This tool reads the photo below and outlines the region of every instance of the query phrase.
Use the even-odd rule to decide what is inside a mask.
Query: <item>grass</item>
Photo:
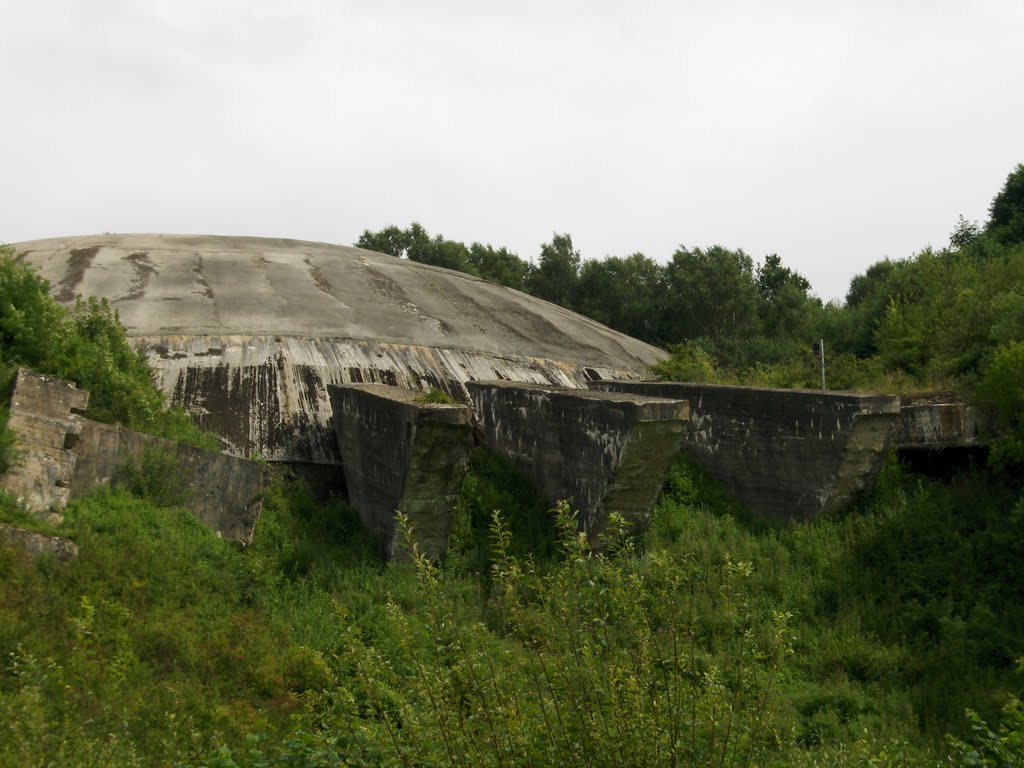
[[[72,564],[28,560],[0,544],[0,764],[123,765],[939,765],[955,756],[1018,755],[1012,695],[1021,691],[1014,660],[1021,655],[1024,507],[1018,491],[976,471],[944,484],[918,478],[891,460],[873,488],[843,514],[790,528],[746,521],[716,486],[684,461],[674,466],[647,533],[594,554],[576,534],[569,509],[546,511],[523,480],[495,457],[474,455],[459,507],[460,527],[448,561],[384,565],[351,510],[338,500],[322,505],[301,482],[279,478],[270,488],[252,546],[245,550],[217,538],[174,503],[156,476],[128,491],[100,491],[70,504],[60,533],[76,540],[82,553]],[[154,475],[171,471],[154,463],[139,470]]]

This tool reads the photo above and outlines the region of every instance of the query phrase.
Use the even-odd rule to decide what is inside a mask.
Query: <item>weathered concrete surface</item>
[[[0,480],[0,486],[28,509],[55,523],[62,519],[56,511],[64,508],[69,497],[81,495],[99,485],[115,481],[128,461],[139,463],[147,449],[165,450],[176,457],[182,490],[188,493],[187,507],[203,522],[224,537],[248,544],[252,539],[254,523],[261,512],[266,466],[223,454],[212,453],[153,436],[83,418],[75,413],[85,409],[89,395],[68,382],[21,369],[16,376],[12,391],[8,425],[18,438],[18,458]]]
[[[412,389],[438,388],[461,402],[468,402],[465,381],[499,379],[584,387],[590,378],[614,378],[634,374],[540,358],[500,357],[462,349],[405,345],[387,342],[259,336],[210,336],[145,339],[169,400],[179,403],[196,416],[199,423],[225,437],[232,453],[247,457],[257,453],[267,460],[336,465],[340,462],[334,432],[328,423],[331,415],[328,386],[353,383],[377,383]]]
[[[260,454],[268,460],[336,464],[339,460],[328,424],[331,412],[325,389],[331,384],[375,382],[411,387],[435,386],[467,402],[466,380],[501,379],[583,387],[589,379],[640,378],[647,365],[663,357],[664,352],[552,304],[467,275],[354,248],[299,241],[256,238],[168,235],[104,235],[15,243],[15,252],[50,281],[55,298],[70,305],[77,293],[108,298],[131,335],[146,347],[165,394],[199,416],[200,423],[226,434],[236,455]]]
[[[177,476],[185,498],[184,505],[201,521],[224,538],[236,541],[245,546],[251,543],[255,524],[262,509],[263,496],[268,470],[265,465],[223,454],[217,454],[161,438],[90,420],[83,420],[80,440],[74,448],[77,458],[70,481],[71,496],[83,495],[99,485],[123,482],[123,469],[129,461],[140,467],[147,451],[163,451],[173,456],[177,464]]]
[[[0,487],[30,511],[55,523],[61,519],[57,510],[63,509],[70,493],[69,486],[76,458],[73,448],[79,437],[84,421],[78,414],[86,408],[89,395],[68,382],[19,369],[14,380],[10,397],[10,411],[8,426],[17,438],[17,458],[0,478]]]
[[[593,383],[594,388],[663,397],[686,398],[690,403],[690,417],[682,449],[754,513],[779,520],[806,520],[842,506],[874,476],[891,441],[901,405],[897,396],[771,389],[688,383],[650,382]]]
[[[968,447],[986,444],[990,436],[982,411],[976,407],[951,398],[933,398],[919,399],[903,398],[895,438],[897,447],[904,449],[937,449],[953,447]]]
[[[535,483],[549,503],[566,498],[580,514],[579,524],[595,544],[610,514],[616,511],[638,530],[645,527],[673,457],[678,450],[690,411],[685,399],[580,390],[501,382],[470,382],[468,386],[486,446],[511,458]]]
[[[414,540],[425,555],[436,558],[445,554],[454,517],[454,505],[459,495],[471,445],[471,415],[468,406],[417,402],[421,392],[384,385],[364,385],[330,386],[336,433],[343,464],[350,503],[367,527],[381,538],[386,556],[391,559],[404,557],[402,534],[396,524],[396,510],[406,514],[413,528]]]
[[[0,541],[5,542],[32,558],[51,556],[65,562],[78,557],[78,547],[72,540],[62,537],[52,536],[30,531],[0,522]]]

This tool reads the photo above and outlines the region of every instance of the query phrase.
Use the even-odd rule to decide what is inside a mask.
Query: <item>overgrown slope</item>
[[[243,551],[216,538],[183,511],[118,492],[103,492],[69,505],[65,527],[83,551],[74,564],[28,563],[7,549],[0,550],[0,764],[237,765],[938,765],[965,750],[945,743],[945,732],[973,738],[964,710],[971,706],[992,722],[1019,687],[1013,661],[1021,652],[1024,500],[980,471],[944,484],[912,476],[892,461],[872,491],[845,515],[800,527],[774,528],[747,522],[714,485],[684,462],[676,465],[644,539],[618,542],[607,557],[590,554],[564,511],[544,524],[561,529],[558,546],[545,558],[517,554],[507,529],[537,530],[537,507],[514,472],[478,458],[464,490],[461,553],[446,564],[384,565],[344,504],[320,505],[300,483],[281,480],[272,488],[251,549]],[[482,574],[471,543],[489,518]],[[492,518],[481,504],[495,497],[507,501],[507,517]]]

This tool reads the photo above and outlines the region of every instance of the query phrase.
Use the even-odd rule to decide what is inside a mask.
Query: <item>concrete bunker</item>
[[[465,274],[351,247],[285,239],[152,234],[70,237],[13,244],[15,253],[52,283],[54,298],[70,307],[78,294],[108,299],[131,337],[144,347],[167,399],[191,412],[202,426],[223,435],[231,454],[333,472],[340,464],[328,391],[331,385],[373,383],[423,390],[434,387],[468,404],[467,380],[504,380],[583,388],[590,379],[642,378],[647,366],[665,356],[662,351],[546,301]]]
[[[345,456],[359,428],[355,404],[339,417],[338,387],[365,409],[371,401],[406,413],[405,424],[427,429],[423,408],[409,416],[410,398],[395,392],[437,388],[474,409],[481,441],[518,459],[549,500],[570,497],[583,512],[587,532],[598,532],[605,509],[622,509],[636,525],[643,525],[658,491],[654,480],[674,439],[755,513],[783,520],[803,520],[839,506],[868,481],[890,442],[930,451],[980,439],[974,414],[954,404],[900,411],[898,397],[641,381],[664,352],[555,305],[471,276],[355,248],[281,239],[171,235],[105,235],[15,243],[16,254],[52,282],[54,297],[70,306],[78,294],[106,298],[147,354],[167,398],[191,412],[202,425],[223,434],[233,457],[259,456],[341,488],[343,476],[359,477],[360,456]],[[40,454],[52,477],[43,490],[57,498],[107,470],[57,466],[84,439],[95,455],[115,454],[134,440],[100,424],[87,436],[69,408],[62,427]],[[691,404],[678,435],[669,418],[646,418],[642,410],[669,406],[609,406],[626,395]],[[236,536],[250,536],[254,510]],[[431,551],[440,553],[444,536],[439,533]],[[408,474],[411,454],[397,460]],[[357,499],[362,491],[348,487],[349,498]]]

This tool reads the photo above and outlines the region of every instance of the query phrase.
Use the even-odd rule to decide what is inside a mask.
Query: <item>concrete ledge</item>
[[[908,402],[905,397],[897,424],[895,438],[897,447],[911,449],[937,449],[953,447],[966,447],[984,445],[988,442],[985,420],[978,408],[956,401],[937,402],[912,400]]]
[[[454,505],[460,492],[471,446],[471,413],[466,405],[419,402],[423,392],[384,385],[356,384],[329,387],[336,433],[350,502],[366,526],[381,538],[386,558],[401,558],[404,554],[400,532],[396,524],[396,510],[407,515],[412,525],[416,543],[424,554],[436,558],[445,554],[454,517]]]
[[[621,513],[636,529],[645,527],[670,464],[682,438],[689,412],[687,401],[646,395],[561,388],[505,382],[467,382],[484,441],[488,447],[511,458],[534,482],[549,503],[566,498],[580,514],[580,525],[596,544],[611,512]]]
[[[689,399],[691,408],[683,449],[750,510],[760,515],[781,520],[806,520],[845,504],[875,474],[891,441],[900,406],[899,396],[826,392],[814,390],[790,390],[672,382],[595,382],[591,386],[602,390]]]

